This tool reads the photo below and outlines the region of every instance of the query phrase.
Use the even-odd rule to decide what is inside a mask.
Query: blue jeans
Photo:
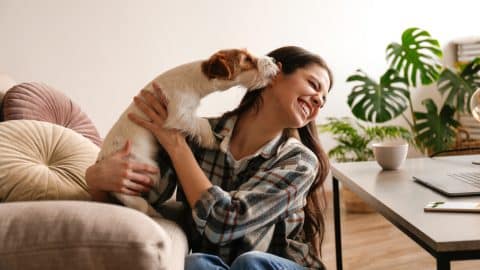
[[[203,253],[196,253],[186,256],[185,263],[185,270],[196,270],[200,269],[211,270],[253,270],[251,269],[260,270],[290,270],[305,269],[304,267],[290,260],[278,256],[263,252],[255,251],[251,251],[241,255],[234,260],[230,267],[217,256]]]

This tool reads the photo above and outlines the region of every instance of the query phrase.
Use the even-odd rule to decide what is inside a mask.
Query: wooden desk
[[[480,197],[449,198],[442,195],[413,181],[412,175],[426,172],[447,173],[455,171],[469,171],[480,170],[480,166],[470,164],[474,160],[480,161],[480,155],[448,157],[408,159],[400,169],[392,171],[383,171],[375,161],[369,162],[332,163],[334,208],[335,237],[337,269],[342,270],[340,207],[339,182],[345,185],[423,248],[437,259],[437,270],[450,270],[450,261],[459,260],[480,259],[480,214],[464,213],[440,213],[424,212],[423,208],[430,201],[450,201],[459,200],[480,201]]]

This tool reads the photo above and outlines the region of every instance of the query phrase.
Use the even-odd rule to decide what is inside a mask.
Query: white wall
[[[8,72],[17,82],[32,81],[42,81],[64,92],[80,105],[92,119],[103,137],[131,100],[132,96],[158,73],[181,63],[207,57],[220,48],[245,47],[259,55],[286,44],[302,46],[323,56],[331,64],[337,82],[318,121],[327,116],[342,116],[350,114],[345,101],[351,87],[345,83],[346,77],[360,67],[374,77],[380,75],[386,67],[384,50],[390,41],[399,41],[402,31],[408,27],[417,26],[426,29],[443,44],[454,38],[480,34],[479,25],[476,21],[480,4],[478,0],[437,1],[431,0],[402,0],[397,1],[375,0],[319,0],[315,1],[299,0],[248,0],[236,1],[214,0],[197,1],[177,0],[173,1],[121,0],[42,0],[0,0],[0,72]],[[235,106],[241,96],[240,90],[207,97],[200,109],[201,115],[216,115]],[[322,136],[327,149],[334,143],[326,136]]]

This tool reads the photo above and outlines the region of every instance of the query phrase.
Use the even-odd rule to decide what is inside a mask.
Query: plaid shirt
[[[268,252],[294,261],[308,268],[323,269],[323,265],[314,253],[303,232],[304,214],[307,193],[314,180],[318,167],[318,161],[315,155],[297,139],[279,136],[265,145],[255,154],[238,161],[234,160],[229,150],[229,144],[236,117],[225,119],[211,119],[210,121],[219,143],[219,150],[200,149],[192,144],[191,146],[199,165],[213,185],[203,193],[187,217],[186,231],[192,251],[217,255],[229,265],[237,257],[243,253],[254,250]],[[176,185],[176,176],[171,166],[160,164],[163,179],[167,184],[164,191],[159,196],[167,199]],[[176,198],[188,205],[180,188]]]

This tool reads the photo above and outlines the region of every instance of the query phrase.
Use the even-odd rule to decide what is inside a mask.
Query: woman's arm
[[[98,162],[87,168],[85,178],[91,195],[93,200],[107,202],[111,200],[107,192],[118,192],[131,195],[140,195],[140,193],[150,191],[153,180],[148,175],[159,172],[156,167],[132,161],[128,159],[131,149],[131,145],[130,141],[127,141],[124,147],[112,155]]]
[[[223,191],[220,187],[214,186],[204,193],[193,209],[192,214],[198,231],[213,243],[220,244],[227,244],[236,239],[243,237],[250,232],[272,225],[286,218],[304,218],[297,213],[304,208],[307,194],[314,181],[317,168],[313,162],[307,161],[303,153],[281,160],[269,169],[260,169],[236,190],[228,192]],[[298,220],[294,222],[302,222]]]
[[[167,115],[167,108],[166,110],[167,100],[159,88],[154,84],[153,86],[160,101],[150,92],[144,90],[140,92],[140,97],[135,97],[134,100],[136,105],[150,120],[144,119],[134,114],[130,114],[129,117],[133,122],[147,129],[152,132],[159,142],[169,155],[180,183],[190,206],[193,207],[204,192],[209,189],[212,185],[198,164],[194,156],[183,135],[179,131],[163,128]]]

